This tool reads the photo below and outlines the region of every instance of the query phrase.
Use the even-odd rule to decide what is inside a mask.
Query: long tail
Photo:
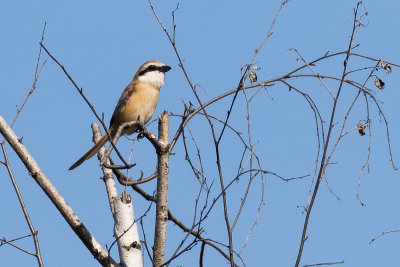
[[[102,136],[100,140],[87,152],[78,160],[68,169],[71,170],[72,170],[79,166],[85,161],[89,159],[95,155],[104,145],[108,140],[108,135],[106,134],[103,136]],[[111,128],[108,132],[111,134]]]

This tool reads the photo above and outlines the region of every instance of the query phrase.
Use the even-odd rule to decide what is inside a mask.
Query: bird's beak
[[[169,66],[165,65],[163,66],[159,69],[160,71],[165,73],[166,72],[167,72],[172,68]]]

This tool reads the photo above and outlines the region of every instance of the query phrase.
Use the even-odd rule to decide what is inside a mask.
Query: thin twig
[[[307,66],[319,80],[327,90],[332,97],[334,100],[335,98],[335,97],[329,88],[322,79],[319,75],[319,74],[315,72],[311,65],[307,63],[307,62],[304,58],[299,52],[296,48],[291,49],[289,50],[294,50],[299,56],[300,58]]]
[[[358,10],[360,3],[358,3],[356,9],[354,10],[354,14],[353,27],[346,56],[343,69],[342,76],[334,101],[333,105],[326,139],[321,160],[321,164],[313,192],[311,200],[306,210],[306,216],[303,227],[298,254],[296,260],[295,267],[299,266],[302,255],[303,250],[306,239],[307,229],[310,216],[317,193],[319,188],[320,182],[324,173],[325,173],[326,163],[325,158],[326,160],[327,151],[331,135],[332,130],[334,125],[334,120],[336,112],[337,103],[343,86],[347,67],[350,54],[355,38],[355,32],[360,25],[357,20]]]
[[[344,260],[337,262],[329,262],[323,263],[309,264],[303,265],[303,267],[307,267],[322,266],[335,265],[340,264],[344,264]]]
[[[9,240],[6,241],[11,242],[17,241],[31,236],[32,236],[32,234],[29,234],[19,237]],[[0,242],[0,247],[7,243],[4,243]]]
[[[103,128],[108,136],[109,140],[112,140],[111,136],[109,135],[107,126],[105,124],[103,119],[99,116],[94,107],[90,102],[83,92],[83,89],[79,87],[78,86],[77,84],[71,76],[67,71],[65,67],[54,57],[44,45],[41,41],[40,45],[45,51],[48,55],[63,71],[85,101],[88,105],[91,110],[101,124]],[[125,160],[115,145],[111,142],[112,145],[120,159],[124,162],[125,166],[129,167],[129,165]]]
[[[9,162],[7,153],[6,151],[5,142],[4,140],[1,144],[2,149],[4,158],[5,160],[7,170],[15,191],[25,218],[33,238],[35,248],[35,252],[33,255],[37,258],[38,264],[40,267],[44,266],[40,251],[40,249],[38,237],[38,233],[35,229],[30,218],[29,214],[22,197],[21,193],[17,184]]]
[[[16,245],[10,241],[6,240],[6,238],[0,238],[0,240],[2,243],[6,243],[6,244],[10,245],[15,248],[22,251],[23,252],[32,256],[38,257],[36,255],[36,254],[22,248]]]
[[[369,243],[370,244],[377,240],[379,238],[387,234],[391,233],[400,232],[400,230],[392,230],[390,231],[383,232],[378,236],[376,237],[371,239]]]
[[[36,64],[35,72],[34,76],[34,80],[33,84],[24,101],[21,107],[22,108],[19,108],[15,117],[10,127],[12,128],[21,112],[27,102],[29,98],[33,93],[35,91],[37,82],[39,78],[41,72],[43,68],[47,61],[47,60],[44,61],[39,70],[40,61],[41,57],[42,47],[40,47]],[[43,27],[41,39],[41,43],[44,39],[44,35],[47,23],[48,22],[45,22]]]

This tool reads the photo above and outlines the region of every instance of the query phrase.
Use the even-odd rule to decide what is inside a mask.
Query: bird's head
[[[164,83],[165,77],[165,73],[169,71],[172,68],[159,61],[148,61],[141,66],[135,75],[134,80],[136,79],[139,82],[149,83],[150,84],[157,88],[160,88]]]

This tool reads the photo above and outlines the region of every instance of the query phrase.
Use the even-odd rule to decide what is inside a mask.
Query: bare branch
[[[99,116],[94,107],[90,102],[86,96],[84,95],[83,90],[82,88],[79,88],[77,84],[61,63],[55,58],[43,44],[44,43],[40,42],[40,45],[50,57],[63,71],[85,101],[88,105],[98,120],[101,124],[104,130],[108,136],[109,140],[113,140],[112,139],[107,130],[108,130],[107,126],[105,124],[103,119]],[[130,166],[127,164],[124,159],[115,145],[111,142],[111,143],[117,154],[124,163],[126,163],[126,166]]]
[[[40,67],[40,70],[39,68],[41,56],[42,49],[40,46],[39,51],[39,52],[37,60],[33,84],[24,101],[21,107],[22,108],[19,108],[15,117],[10,127],[12,128],[21,112],[28,100],[31,95],[32,95],[36,88],[36,84],[43,68],[47,61],[47,60],[44,61]],[[45,30],[47,23],[45,22],[43,29],[41,39],[41,43],[44,39],[44,36]]]
[[[336,108],[341,91],[343,86],[347,68],[348,62],[355,38],[356,32],[361,25],[357,18],[358,14],[358,10],[360,3],[358,3],[356,8],[354,12],[353,27],[345,60],[343,69],[342,76],[334,101],[331,114],[328,131],[322,154],[321,163],[310,203],[306,209],[306,217],[304,222],[302,234],[298,253],[295,265],[295,267],[299,266],[306,238],[307,229],[310,216],[317,193],[319,188],[320,182],[325,171],[327,165],[325,160],[327,155],[327,151],[334,123],[334,120],[336,112]]]
[[[333,99],[335,99],[335,97],[329,88],[324,82],[321,78],[319,74],[317,74],[311,66],[311,65],[307,63],[307,62],[303,57],[298,51],[296,48],[291,49],[289,50],[294,50],[300,57],[301,59],[319,80],[327,90],[329,92]]]
[[[256,50],[251,61],[250,65],[253,65],[258,54],[265,43],[272,34],[272,31],[279,15],[283,7],[289,0],[283,0],[277,12],[276,13],[274,18],[269,28],[265,37],[258,48]]]
[[[33,253],[20,247],[20,246],[15,245],[13,242],[9,241],[4,237],[2,238],[0,238],[1,244],[2,242],[1,246],[4,243],[10,245],[15,248],[23,252],[32,256],[33,256],[37,257],[36,253]]]
[[[377,240],[379,238],[387,234],[391,233],[400,232],[400,230],[392,230],[390,231],[383,232],[378,236],[376,237],[371,239],[369,243],[370,244]]]
[[[1,144],[2,149],[6,167],[10,178],[17,196],[22,210],[31,233],[34,241],[35,250],[35,254],[34,255],[37,259],[39,267],[43,267],[44,266],[40,251],[40,249],[38,237],[38,233],[35,229],[33,225],[26,207],[21,194],[13,173],[11,169],[10,163],[8,159],[8,156],[6,150],[5,143],[4,140]]]
[[[100,264],[104,266],[117,266],[116,262],[114,261],[91,234],[80,219],[78,218],[76,214],[46,176],[29,152],[6,122],[2,116],[0,116],[0,131],[1,133],[13,149],[24,164],[30,174],[50,199],[76,234]]]
[[[337,262],[329,262],[323,263],[309,264],[303,265],[303,267],[307,267],[320,266],[326,266],[331,265],[344,264],[344,260]]]

